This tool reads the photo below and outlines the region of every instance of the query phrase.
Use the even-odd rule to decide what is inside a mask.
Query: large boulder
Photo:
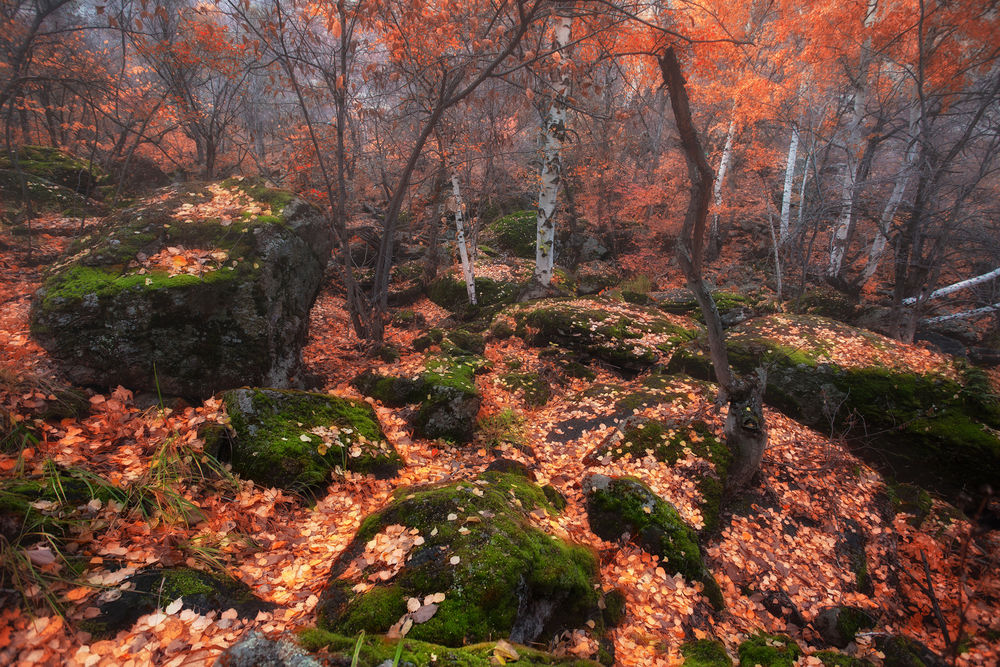
[[[98,186],[106,182],[108,178],[100,166],[88,160],[77,158],[57,148],[44,146],[26,145],[16,149],[17,166],[25,176],[31,177],[33,181],[37,181],[63,187],[82,195],[91,195]],[[5,152],[0,158],[0,171],[13,173],[14,166]]]
[[[660,498],[638,479],[631,477],[612,478],[598,474],[593,474],[584,479],[583,488],[586,497],[588,521],[593,532],[606,541],[616,541],[626,534],[634,539],[645,551],[660,557],[664,568],[672,574],[680,574],[691,581],[700,581],[704,586],[704,593],[716,609],[724,609],[725,603],[721,590],[713,576],[704,564],[695,532],[683,521],[675,507]]]
[[[599,298],[587,299],[545,299],[511,308],[499,317],[513,321],[515,333],[530,345],[544,347],[553,344],[591,356],[627,373],[633,373],[647,369],[657,362],[661,354],[670,352],[673,348],[695,336],[694,324],[651,308]]]
[[[530,524],[529,512],[543,517],[556,511],[541,488],[516,473],[485,472],[478,480],[399,490],[392,505],[365,519],[351,544],[333,565],[330,580],[317,610],[320,627],[343,635],[408,631],[406,637],[454,647],[490,639],[505,639],[516,643],[545,642],[564,629],[592,627],[599,634],[603,626],[597,593],[598,561],[589,549],[554,538]]]
[[[224,401],[234,434],[231,454],[233,471],[262,485],[303,492],[312,492],[325,488],[337,468],[384,478],[394,477],[402,465],[402,460],[392,445],[387,442],[374,411],[367,403],[324,394],[287,390],[259,389],[240,389],[225,393]]]
[[[225,389],[248,385],[288,387],[300,370],[300,351],[306,339],[309,314],[333,245],[324,217],[318,210],[289,194],[235,180],[221,183],[171,188],[115,216],[74,248],[75,253],[55,268],[35,297],[32,310],[32,333],[76,384],[125,387],[200,398]]]
[[[775,315],[752,320],[731,329],[727,337],[729,360],[736,371],[746,374],[761,364],[768,369],[764,402],[809,426],[865,444],[858,452],[877,466],[886,464],[897,479],[914,481],[951,495],[963,489],[974,494],[982,484],[1000,485],[1000,402],[982,371],[959,363],[949,364],[945,358],[830,319],[809,315]],[[675,351],[667,369],[710,380],[714,376],[703,336]]]

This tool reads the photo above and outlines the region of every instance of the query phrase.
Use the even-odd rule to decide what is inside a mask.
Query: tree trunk
[[[709,233],[710,243],[710,252],[711,256],[717,256],[721,246],[721,240],[719,224],[720,211],[723,199],[722,190],[725,178],[732,159],[735,130],[735,117],[730,122],[723,151],[721,156],[718,177],[714,184],[714,206]]]
[[[564,50],[571,40],[571,18],[567,16],[557,16],[554,32],[554,49],[561,59],[559,79],[556,85],[553,100],[543,126],[543,159],[540,178],[540,187],[537,217],[535,281],[544,286],[550,285],[554,267],[555,245],[555,222],[554,217],[557,201],[557,196],[562,174],[562,161],[561,148],[567,137],[567,97],[569,86],[569,74]]]
[[[779,245],[784,245],[789,237],[790,221],[790,214],[799,136],[798,128],[793,124],[786,165],[781,209],[780,215],[778,241]]]
[[[735,379],[730,368],[720,316],[703,278],[702,268],[704,237],[714,175],[708,163],[693,123],[685,84],[675,52],[671,46],[659,59],[663,79],[669,90],[672,108],[685,156],[691,185],[691,194],[677,246],[677,259],[698,302],[705,321],[711,360],[720,389],[719,402],[729,400],[729,409],[725,429],[725,439],[733,457],[726,484],[729,491],[738,490],[748,484],[756,473],[767,442],[767,432],[762,410],[763,376],[762,371],[754,378]]]
[[[456,226],[456,239],[470,305],[477,305],[474,277],[474,273],[467,246],[463,211],[464,207],[461,195],[457,174],[453,170],[451,177],[453,204],[452,208]]]

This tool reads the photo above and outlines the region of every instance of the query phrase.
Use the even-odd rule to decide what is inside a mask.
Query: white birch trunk
[[[871,37],[866,35],[861,50],[857,81],[854,85],[853,108],[845,140],[845,161],[841,178],[841,199],[840,212],[831,240],[829,260],[827,275],[831,277],[839,277],[842,271],[850,235],[859,163],[862,149],[862,133],[867,95],[867,77],[871,46]],[[877,0],[869,0],[863,26],[869,29],[874,21],[877,8]]]
[[[916,160],[918,141],[912,140],[908,148],[904,163],[897,174],[892,191],[880,218],[877,230],[870,249],[866,264],[860,279],[860,286],[863,287],[869,282],[876,272],[887,247],[888,237],[893,219],[904,194],[908,183],[912,167]],[[911,114],[910,126],[912,135],[916,130],[917,112]]]
[[[474,273],[467,246],[463,213],[463,204],[457,175],[453,172],[451,177],[454,205],[454,215],[456,227],[456,236],[461,264],[466,284],[470,304],[477,305],[474,277]]]
[[[727,137],[720,160],[717,178],[714,184],[713,195],[713,210],[709,233],[709,238],[713,240],[719,239],[719,213],[722,203],[722,188],[732,157],[733,144],[736,126],[735,125],[735,118],[733,118],[730,123],[727,133]]]
[[[951,314],[922,319],[922,323],[937,323],[957,319],[964,319],[978,316],[1000,311],[1000,303],[996,303],[991,305],[967,311]]]
[[[569,87],[568,59],[563,51],[570,41],[571,19],[567,16],[556,16],[554,48],[560,59],[560,72],[552,104],[543,125],[543,160],[540,177],[540,187],[537,216],[535,281],[545,286],[550,285],[554,267],[555,235],[554,217],[562,172],[562,161],[561,148],[566,138],[567,107],[566,98]]]
[[[795,169],[799,139],[798,127],[793,125],[789,146],[785,174],[782,203],[779,221],[779,234],[778,243],[784,246],[789,236],[789,226]]]
[[[943,297],[961,290],[969,288],[1000,277],[1000,267],[989,272],[976,277],[961,281],[934,291],[924,299],[924,302]],[[902,305],[913,305],[918,301],[915,297],[902,300]]]

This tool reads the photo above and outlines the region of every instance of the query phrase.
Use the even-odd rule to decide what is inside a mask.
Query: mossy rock
[[[690,290],[681,288],[667,291],[650,293],[650,299],[663,311],[674,314],[690,316],[703,323],[704,319],[700,307],[694,295]],[[734,319],[733,315],[734,311],[741,310],[753,311],[759,304],[758,300],[746,295],[720,290],[710,292],[720,316],[726,319]]]
[[[875,648],[885,655],[883,663],[885,667],[945,667],[949,663],[920,642],[911,638],[900,635],[880,635],[875,638]]]
[[[532,259],[536,258],[537,222],[537,212],[533,210],[522,210],[502,217],[489,224],[487,228],[487,232],[497,249],[520,258]]]
[[[616,588],[606,592],[603,599],[604,605],[604,610],[603,617],[607,627],[617,627],[624,621],[627,611],[627,600],[625,595],[621,590]]]
[[[443,276],[430,284],[427,289],[428,298],[437,305],[453,312],[470,313],[488,307],[514,303],[521,288],[520,284],[512,282],[500,282],[489,278],[481,277],[475,279],[477,305],[474,307],[469,304],[465,281],[448,276]]]
[[[579,265],[574,275],[576,292],[580,296],[586,296],[595,295],[620,283],[623,279],[624,275],[620,267],[613,262],[599,261],[593,261]]]
[[[353,379],[352,384],[361,394],[373,398],[388,407],[401,407],[408,404],[417,403],[425,397],[427,392],[427,383],[422,377],[409,378],[381,375],[369,369],[360,374]]]
[[[695,533],[683,520],[673,506],[660,498],[638,479],[631,477],[610,478],[603,475],[594,474],[587,477],[583,483],[589,524],[593,532],[604,540],[616,541],[625,533],[632,535],[644,550],[660,557],[666,570],[671,573],[678,573],[691,581],[703,582],[705,595],[716,609],[723,609],[725,604],[721,589],[704,564]]]
[[[519,393],[527,406],[538,407],[545,405],[552,396],[552,390],[548,382],[538,372],[520,372],[501,374],[500,379],[501,383],[509,390]]]
[[[110,637],[122,630],[128,630],[141,616],[165,608],[180,597],[184,607],[200,614],[216,611],[221,612],[234,608],[240,617],[252,619],[260,612],[274,610],[275,604],[257,598],[247,585],[227,575],[206,572],[184,567],[167,569],[154,568],[141,571],[127,577],[122,590],[110,589],[116,596],[102,602],[99,607],[100,614],[94,618],[81,622],[81,628],[98,637]]]
[[[310,652],[324,650],[333,664],[352,664],[353,656],[358,655],[358,665],[393,665],[398,653],[400,666],[445,665],[449,667],[492,667],[501,664],[511,667],[525,667],[543,665],[563,665],[569,667],[597,667],[600,663],[594,661],[568,657],[560,657],[521,645],[513,645],[509,643],[484,642],[460,647],[452,647],[417,640],[408,636],[403,639],[389,639],[378,636],[347,636],[315,628],[307,628],[300,631],[298,639],[301,645]]]
[[[418,436],[434,439],[439,438],[460,444],[470,442],[474,437],[481,400],[474,378],[476,372],[482,368],[485,361],[480,357],[433,357],[426,361],[426,370],[421,377],[426,386],[426,394],[415,417],[414,424]]]
[[[91,195],[97,187],[107,181],[107,175],[100,166],[87,160],[74,157],[59,149],[45,146],[25,145],[16,149],[18,164],[22,172],[66,188],[83,195]],[[0,169],[13,171],[13,166],[6,151],[0,155]]]
[[[24,183],[24,190],[15,170],[0,168],[0,191],[5,201],[24,203],[25,191],[32,206],[41,210],[61,212],[70,215],[105,215],[106,211],[103,205],[78,193],[71,189],[51,182],[43,178],[22,172]],[[12,227],[12,233],[29,233],[26,227]]]
[[[871,611],[849,606],[824,607],[813,622],[813,626],[827,644],[840,648],[844,648],[853,641],[857,632],[870,629],[875,626],[876,619]]]
[[[300,351],[306,340],[310,309],[319,289],[332,246],[327,222],[317,209],[285,193],[243,183],[229,187],[216,184],[176,187],[162,191],[141,204],[110,217],[98,230],[73,244],[68,258],[53,268],[32,302],[31,331],[75,385],[117,386],[201,399],[223,390],[250,384],[283,387],[294,384],[301,368]],[[186,267],[200,266],[194,273],[176,273],[171,253],[184,259],[184,250],[197,251],[204,264],[191,261]],[[226,219],[206,217],[210,209],[197,208],[212,201],[215,196],[234,204]],[[167,263],[147,264],[155,256]]]
[[[684,658],[684,664],[688,667],[732,667],[733,662],[727,652],[723,643],[717,640],[702,639],[685,643],[680,647],[681,654]]]
[[[444,331],[438,328],[433,328],[426,333],[414,339],[413,346],[416,351],[424,351],[431,347],[431,346],[440,344],[444,337]]]
[[[314,492],[327,486],[336,467],[384,479],[395,476],[403,464],[397,452],[386,440],[374,411],[367,403],[323,394],[286,390],[262,389],[240,389],[225,393],[224,401],[235,436],[232,448],[232,465],[235,472],[260,484],[301,492]]]
[[[611,302],[602,299],[574,300],[547,299],[513,309],[510,314],[516,324],[515,333],[532,346],[543,347],[553,344],[599,359],[626,372],[637,372],[651,367],[659,358],[661,352],[666,352],[694,337],[696,332],[670,322],[654,309]],[[651,335],[656,335],[655,339],[646,339]]]
[[[829,667],[873,667],[873,663],[866,659],[861,659],[834,651],[818,651],[811,656],[819,659],[824,666]]]
[[[482,355],[485,351],[486,344],[485,337],[481,334],[469,331],[465,329],[458,329],[447,332],[441,345],[444,352],[458,356],[477,355]]]
[[[794,304],[797,311],[802,313],[816,315],[833,319],[843,322],[853,322],[858,313],[858,305],[844,294],[829,287],[813,287],[805,292]]]
[[[506,639],[519,643],[546,641],[565,628],[581,628],[591,619],[601,628],[596,587],[599,569],[595,555],[587,548],[558,540],[533,527],[526,518],[530,511],[556,512],[541,489],[520,475],[487,471],[475,481],[399,490],[392,505],[364,520],[352,543],[333,565],[330,580],[318,607],[319,627],[351,636],[357,632],[384,633],[406,615],[408,600],[440,593],[445,595],[431,617],[413,625],[406,637],[455,647],[486,640]],[[379,578],[365,591],[357,583],[371,581],[367,575],[386,569],[380,561],[357,560],[376,535],[392,532],[407,536],[412,546],[397,573],[386,580]]]
[[[740,644],[738,651],[739,663],[740,667],[753,667],[757,665],[764,667],[792,667],[802,654],[801,648],[788,636],[759,633]]]
[[[952,496],[963,490],[976,494],[982,484],[1000,485],[1000,400],[995,395],[965,388],[968,383],[978,386],[973,376],[963,376],[960,383],[936,373],[915,373],[881,365],[842,368],[830,362],[826,352],[846,341],[889,359],[900,344],[885,337],[831,320],[809,315],[782,315],[762,318],[732,329],[727,341],[730,362],[736,372],[746,373],[763,364],[768,370],[764,402],[807,425],[864,444],[858,453],[902,480],[914,482]],[[714,377],[703,337],[676,350],[667,369],[705,379]],[[768,335],[771,330],[793,328],[805,343],[797,348],[789,348]]]

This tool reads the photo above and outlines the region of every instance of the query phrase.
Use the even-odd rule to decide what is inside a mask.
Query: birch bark
[[[732,159],[735,130],[735,117],[730,122],[717,176],[713,189],[713,212],[709,232],[710,242],[718,247],[720,241],[719,230],[719,213],[722,203],[722,188],[730,164]]]
[[[784,245],[789,237],[789,230],[790,214],[794,180],[795,169],[799,139],[799,132],[797,126],[793,125],[789,146],[785,173],[783,193],[779,222],[778,245]]]
[[[539,198],[537,211],[536,264],[534,277],[537,282],[545,286],[550,285],[554,267],[555,245],[555,222],[554,217],[562,174],[562,159],[561,148],[567,137],[567,97],[569,86],[568,59],[564,52],[571,39],[571,17],[561,15],[556,17],[553,48],[559,59],[560,71],[552,104],[543,124],[543,161],[541,169]]]
[[[451,177],[453,200],[453,211],[456,227],[456,238],[460,259],[469,299],[471,305],[477,304],[473,269],[467,245],[463,212],[464,207],[460,190],[459,182],[456,174],[452,172]]]

